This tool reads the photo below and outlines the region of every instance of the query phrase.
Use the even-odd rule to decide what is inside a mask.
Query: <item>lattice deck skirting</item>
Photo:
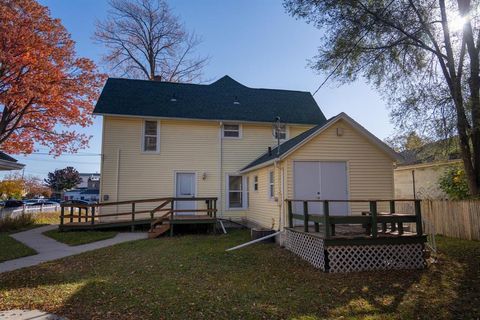
[[[426,263],[423,254],[424,246],[424,242],[397,244],[365,244],[339,245],[328,245],[325,241],[325,239],[302,232],[294,231],[286,229],[285,247],[289,250],[310,263],[315,267],[328,272],[351,272],[375,270],[406,269],[420,269],[425,267]]]

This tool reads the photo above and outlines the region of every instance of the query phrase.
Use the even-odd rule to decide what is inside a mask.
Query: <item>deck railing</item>
[[[324,236],[327,239],[335,235],[335,225],[340,224],[360,224],[366,227],[367,233],[373,238],[378,238],[378,224],[382,223],[382,232],[387,232],[387,224],[391,224],[391,231],[397,231],[399,235],[404,235],[404,223],[415,223],[416,227],[416,234],[420,236],[423,234],[421,211],[421,200],[415,199],[400,199],[378,200],[314,200],[286,199],[288,216],[288,224],[290,228],[294,227],[293,220],[296,219],[303,221],[304,232],[309,232],[309,223],[313,222],[315,232],[320,232],[320,224],[322,225]],[[369,211],[364,211],[359,215],[343,216],[330,214],[330,204],[333,203],[369,203]],[[397,214],[395,211],[395,202],[406,202],[404,201],[414,202],[414,214]],[[323,214],[309,212],[308,203],[322,203],[323,209]],[[384,203],[389,202],[389,212],[378,212],[378,203]],[[293,203],[302,202],[303,213],[293,212]]]
[[[203,213],[216,220],[217,206],[217,197],[211,197],[177,198],[175,197],[160,198],[133,200],[114,202],[108,202],[93,204],[77,204],[61,203],[60,228],[66,223],[81,223],[94,225],[100,223],[98,218],[113,217],[119,217],[130,216],[132,232],[136,223],[138,214],[149,214],[151,224],[157,218],[156,214],[160,212],[165,212],[160,218],[169,217],[171,220],[176,213]],[[207,208],[203,209],[176,209],[175,203],[189,201],[205,202]],[[130,205],[132,209],[126,212],[121,212],[102,214],[98,214],[98,209],[103,207],[114,206],[123,206]],[[158,203],[162,203],[153,209],[145,210],[137,210],[137,204],[154,203]],[[146,220],[144,217],[140,220]]]

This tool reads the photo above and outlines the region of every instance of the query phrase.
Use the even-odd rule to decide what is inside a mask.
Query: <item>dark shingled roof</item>
[[[16,159],[1,151],[0,152],[0,159],[3,160],[13,162],[17,162],[17,160]]]
[[[284,142],[279,146],[272,149],[271,153],[267,152],[240,170],[243,171],[254,167],[261,164],[272,160],[283,155],[301,143],[330,121],[333,117],[323,124],[315,126],[304,132]]]
[[[458,140],[458,137],[451,137],[453,138],[444,139],[428,143],[418,148],[407,150],[400,152],[402,159],[402,161],[397,165],[401,166],[405,166],[426,163],[431,163],[440,161],[451,160],[457,160],[461,159],[460,152],[460,148]]]
[[[272,122],[278,115],[283,122],[295,124],[324,124],[326,119],[312,96],[309,92],[269,89],[256,89],[247,87],[239,83],[228,76],[225,76],[209,85],[190,84],[128,79],[108,78],[94,110],[94,114],[104,114],[127,115],[194,119]]]

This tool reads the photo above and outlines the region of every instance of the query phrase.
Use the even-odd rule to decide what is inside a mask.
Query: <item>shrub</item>
[[[35,221],[34,217],[30,214],[22,214],[14,217],[9,216],[3,217],[5,218],[0,219],[0,232],[10,232],[20,230],[24,228],[28,227],[34,224],[36,222]]]
[[[469,191],[468,184],[466,178],[465,173],[462,167],[458,166],[455,166],[448,168],[440,178],[439,181],[440,189],[446,193],[450,199],[455,200],[461,200],[469,198]]]

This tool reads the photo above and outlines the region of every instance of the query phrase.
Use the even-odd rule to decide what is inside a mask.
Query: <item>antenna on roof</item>
[[[272,134],[275,139],[277,139],[277,156],[281,155],[280,154],[280,141],[286,139],[286,123],[282,123],[280,118],[281,117],[277,116],[274,121],[272,127]]]

